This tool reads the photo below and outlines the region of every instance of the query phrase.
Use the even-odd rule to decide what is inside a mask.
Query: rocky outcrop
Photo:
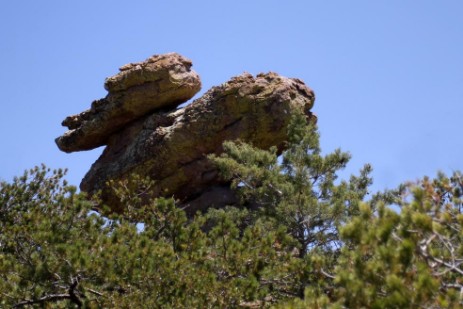
[[[66,151],[84,150],[89,146],[103,143],[107,145],[102,155],[93,165],[81,183],[81,190],[91,193],[101,190],[103,200],[115,211],[123,210],[111,191],[104,186],[109,179],[118,180],[127,179],[132,173],[150,177],[156,182],[152,197],[161,196],[175,197],[181,206],[187,206],[190,213],[212,206],[219,207],[237,202],[236,197],[219,176],[217,171],[207,158],[208,153],[222,153],[222,143],[226,140],[242,140],[264,149],[276,146],[280,151],[284,149],[287,127],[292,113],[296,112],[305,113],[308,118],[312,117],[311,110],[314,100],[314,94],[302,81],[280,76],[274,73],[256,75],[243,74],[209,90],[203,96],[181,109],[175,109],[176,105],[185,101],[183,93],[171,101],[144,112],[138,110],[130,113],[131,118],[122,125],[117,121],[117,129],[111,129],[111,117],[118,118],[120,105],[110,104],[93,113],[93,119],[101,119],[108,124],[103,133],[98,133],[98,126],[93,125],[92,132],[80,129],[85,125],[90,126],[83,120],[69,127],[74,131],[69,131],[56,140],[60,148]],[[123,97],[125,92],[144,84],[146,80],[130,70],[142,70],[134,68],[138,65],[130,65],[128,71],[124,70],[114,77],[107,79],[106,86],[109,91],[116,91]],[[198,89],[192,85],[199,87],[199,80],[194,72],[190,70],[190,66],[177,67],[184,79],[185,87],[179,79],[174,80],[178,88]],[[77,130],[82,130],[77,135],[84,143],[70,143],[63,147],[63,141]],[[148,101],[157,96],[160,88],[152,87],[146,95]],[[94,136],[98,136],[98,143],[90,141]],[[167,56],[156,56],[149,59],[158,59]],[[130,76],[137,76],[137,80],[132,80]],[[168,84],[173,81],[158,82]],[[146,77],[152,82],[155,78]],[[156,104],[146,103],[152,107]]]
[[[158,55],[151,57],[144,62],[128,64],[120,68],[120,73],[105,80],[105,89],[109,91],[106,97],[93,102],[90,109],[79,114],[67,117],[61,124],[71,129],[55,141],[62,151],[69,152],[92,149],[106,144],[109,137],[129,123],[155,110],[173,108],[193,97],[201,88],[200,79],[196,72],[190,69],[192,65],[191,61],[174,52],[166,55]]]

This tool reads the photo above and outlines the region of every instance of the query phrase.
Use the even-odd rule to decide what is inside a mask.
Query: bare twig
[[[52,295],[47,295],[38,299],[32,300],[26,300],[18,303],[13,306],[13,308],[17,308],[22,307],[27,305],[38,304],[44,303],[50,301],[55,301],[67,299],[71,299],[71,295],[69,294],[50,294]]]
[[[86,288],[86,290],[93,294],[97,295],[98,296],[104,297],[104,294],[101,293],[92,289],[88,288]]]
[[[323,275],[331,279],[335,279],[335,278],[334,276],[330,274],[323,270],[325,269],[321,268],[320,271]]]

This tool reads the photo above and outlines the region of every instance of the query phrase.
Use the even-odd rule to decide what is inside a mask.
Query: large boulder
[[[259,75],[255,78],[249,74],[238,76],[223,84],[210,90],[204,95],[185,108],[165,113],[152,114],[115,134],[108,140],[108,144],[102,155],[94,164],[81,183],[81,190],[91,193],[103,189],[105,199],[117,203],[112,198],[110,190],[105,190],[105,184],[109,179],[120,180],[127,178],[131,174],[147,175],[156,181],[155,196],[173,196],[181,201],[186,201],[198,196],[210,187],[220,182],[217,172],[206,156],[212,153],[219,154],[222,150],[222,143],[227,140],[242,140],[264,149],[276,146],[281,150],[287,138],[287,127],[292,113],[309,111],[312,106],[314,98],[313,92],[300,81],[279,76],[273,73]]]
[[[191,61],[176,53],[170,53],[163,55],[155,55],[140,63],[131,63],[120,68],[120,73],[105,80],[105,87],[109,93],[105,98],[94,101],[89,109],[79,114],[67,117],[61,124],[71,129],[55,140],[61,151],[69,152],[93,149],[106,144],[110,136],[131,122],[153,111],[175,107],[193,97],[201,88],[200,78],[191,68]]]
[[[131,175],[148,176],[153,179],[155,184],[146,198],[163,197],[174,197],[182,207],[187,207],[190,214],[212,206],[217,207],[236,203],[237,199],[227,183],[219,177],[218,172],[208,158],[208,154],[219,154],[223,151],[222,145],[225,140],[239,140],[250,143],[265,150],[275,145],[279,151],[283,151],[287,140],[287,126],[294,113],[306,114],[308,121],[315,118],[310,111],[314,102],[314,93],[299,79],[287,78],[274,73],[260,74],[255,76],[245,73],[209,90],[201,97],[185,107],[177,110],[178,97],[172,98],[170,103],[166,102],[162,110],[158,108],[143,111],[139,110],[131,112],[132,120],[123,124],[117,123],[117,129],[112,129],[109,120],[106,137],[101,139],[99,143],[107,145],[102,155],[94,164],[81,182],[81,190],[92,194],[100,191],[102,200],[114,211],[119,212],[125,209],[107,184],[109,180],[128,180]],[[149,77],[142,77],[124,70],[120,74],[105,83],[110,95],[115,91],[123,97],[124,93],[143,83],[143,78],[156,79]],[[181,69],[187,88],[193,89],[191,81],[198,78],[191,78],[189,67]],[[83,149],[82,142],[71,143],[64,149]],[[147,90],[146,97],[149,102],[154,94]],[[67,132],[65,136],[57,139],[62,150],[60,142],[67,137]],[[137,77],[136,81],[131,79],[130,74]],[[85,119],[77,129],[85,125]],[[130,65],[129,71],[137,65]]]

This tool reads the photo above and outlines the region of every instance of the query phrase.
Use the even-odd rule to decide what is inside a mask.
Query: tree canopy
[[[78,192],[64,180],[65,170],[52,171],[44,166],[34,168],[10,182],[0,182],[0,306],[18,308],[259,308],[264,307],[299,308],[460,308],[463,303],[463,215],[462,210],[463,180],[461,173],[456,172],[449,176],[439,173],[435,179],[425,178],[419,181],[405,183],[395,190],[373,194],[369,192],[371,166],[367,165],[356,175],[347,180],[339,180],[337,174],[349,162],[350,154],[338,150],[324,156],[320,150],[318,130],[312,125],[307,125],[302,117],[294,117],[289,129],[288,149],[279,157],[275,148],[265,151],[241,142],[225,142],[223,155],[210,157],[241,198],[240,206],[212,209],[189,218],[183,209],[178,208],[174,199],[157,198],[146,203],[138,194],[151,189],[152,181],[134,176],[130,180],[109,184],[125,206],[126,212],[117,215],[94,211],[102,208],[98,199]]]

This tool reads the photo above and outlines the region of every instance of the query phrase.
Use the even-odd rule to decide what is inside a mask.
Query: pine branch
[[[52,295],[47,295],[41,298],[33,300],[26,300],[18,303],[13,306],[13,308],[17,308],[29,305],[45,303],[49,301],[57,301],[67,299],[71,299],[71,295],[69,294],[50,294]]]
[[[20,302],[14,305],[13,308],[17,308],[29,305],[36,304],[42,304],[51,301],[58,301],[67,299],[76,304],[78,308],[82,307],[83,303],[77,294],[79,292],[76,289],[79,283],[80,276],[76,276],[78,277],[71,278],[71,284],[68,291],[70,293],[64,294],[52,294],[44,296],[38,299],[26,300]],[[98,294],[92,290],[91,292]]]

